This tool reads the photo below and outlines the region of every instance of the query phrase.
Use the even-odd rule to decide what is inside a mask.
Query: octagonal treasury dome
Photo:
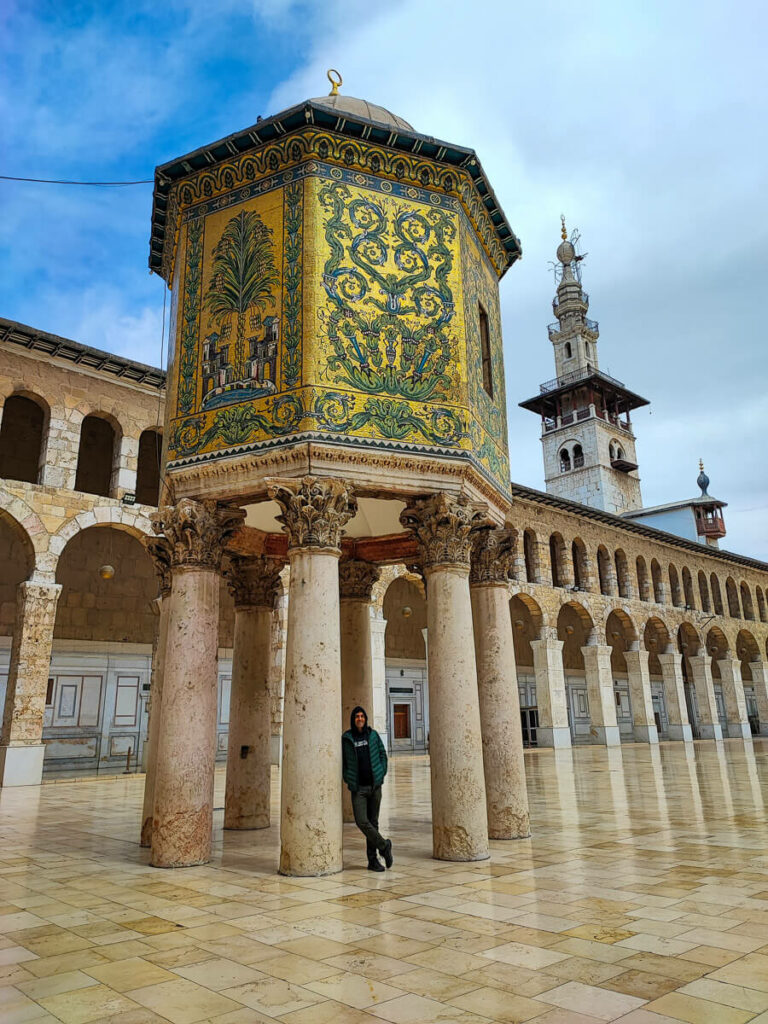
[[[321,106],[340,114],[347,114],[354,117],[360,117],[380,124],[397,128],[410,132],[415,131],[410,123],[383,107],[362,99],[338,93],[312,98],[309,102],[315,105]]]

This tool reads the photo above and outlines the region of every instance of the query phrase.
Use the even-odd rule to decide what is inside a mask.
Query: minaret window
[[[488,315],[482,304],[478,304],[482,365],[483,388],[492,399],[494,394],[489,326]]]
[[[560,451],[560,471],[562,474],[571,470],[571,458],[568,449],[565,448]]]
[[[572,358],[572,347],[570,342],[565,342],[565,355],[566,359]]]
[[[573,450],[573,468],[576,469],[584,466],[584,456],[582,446],[576,443]]]

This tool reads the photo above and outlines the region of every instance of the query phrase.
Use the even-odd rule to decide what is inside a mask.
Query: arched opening
[[[45,437],[49,415],[48,409],[40,399],[14,393],[5,400],[0,427],[0,478],[38,484],[45,456]]]
[[[563,641],[562,658],[570,716],[571,734],[574,743],[587,743],[591,741],[591,723],[588,692],[584,656],[581,650],[594,635],[594,625],[590,616],[582,606],[574,602],[563,605],[558,616],[557,625],[558,638]]]
[[[695,601],[694,588],[690,571],[687,567],[683,567],[682,572],[682,582],[685,605],[688,610],[694,610],[696,606]]]
[[[736,654],[740,662],[741,676],[744,688],[747,716],[752,736],[760,733],[760,719],[758,703],[755,688],[755,682],[752,670],[752,664],[760,661],[760,653],[758,644],[753,634],[746,630],[740,630],[736,639]]]
[[[654,603],[665,604],[664,586],[662,579],[662,573],[661,568],[657,560],[653,559],[651,563],[651,574],[653,586]]]
[[[426,662],[426,650],[423,632],[428,624],[426,602],[418,583],[405,577],[398,577],[387,588],[383,602],[383,615],[386,622],[385,645],[387,701],[387,728],[391,750],[405,753],[426,750],[428,736],[428,696]]]
[[[605,546],[600,545],[597,550],[597,561],[600,593],[610,597],[614,592],[612,566],[611,559]]]
[[[562,448],[559,454],[559,461],[560,471],[562,474],[571,470],[571,461],[570,454],[567,448]]]
[[[750,590],[748,586],[745,582],[741,582],[740,586],[741,604],[743,611],[743,618],[750,621],[754,621],[754,609]]]
[[[678,572],[674,564],[670,564],[668,572],[669,578],[671,600],[674,607],[682,607],[684,603],[680,584]]]
[[[711,609],[709,594],[709,590],[706,576],[704,572],[699,569],[698,576],[698,581],[701,610],[707,613],[709,613]]]
[[[136,503],[153,506],[157,506],[159,498],[161,453],[162,453],[162,435],[159,430],[147,429],[140,434],[137,466],[136,489]]]
[[[759,586],[756,589],[756,596],[758,609],[759,621],[763,623],[767,622],[766,613],[766,603],[763,591]]]
[[[584,458],[583,449],[580,444],[575,444],[573,450],[573,468],[576,469],[584,467]]]
[[[613,610],[606,620],[606,642],[611,648],[611,661],[617,722],[622,740],[630,740],[634,738],[633,726],[632,699],[630,691],[628,668],[625,656],[637,639],[637,634],[632,622],[624,612]]]
[[[567,577],[565,563],[566,553],[565,544],[561,534],[555,533],[550,536],[549,542],[550,556],[550,562],[553,586],[558,587],[564,587],[567,582]]]
[[[568,359],[572,358],[572,347],[570,342],[566,342],[564,347],[565,351],[565,358]]]
[[[649,652],[649,675],[661,681],[663,673],[659,655],[667,652],[670,642],[669,632],[663,622],[655,617],[648,620],[643,631],[643,641],[645,649]]]
[[[651,593],[650,584],[647,566],[645,560],[642,556],[638,556],[636,560],[636,571],[639,599],[648,603],[651,599]]]
[[[616,549],[614,556],[614,560],[618,592],[620,597],[629,599],[633,596],[632,591],[632,583],[630,575],[627,557],[623,549]]]
[[[16,621],[18,585],[31,577],[35,562],[34,550],[29,537],[21,525],[9,515],[0,510],[0,636],[9,637],[13,635]],[[5,670],[0,669],[0,709],[4,708],[5,682]]]
[[[689,721],[694,738],[700,738],[702,725],[699,713],[699,701],[696,688],[696,684],[690,659],[702,653],[702,644],[697,632],[690,623],[684,622],[680,626],[677,632],[677,649],[681,657],[681,669],[683,678],[685,698]],[[708,724],[709,718],[705,717],[704,722]]]
[[[669,651],[670,638],[668,630],[661,620],[654,617],[647,622],[643,631],[643,646],[649,653],[648,667],[653,713],[659,737],[663,739],[670,738],[670,706],[676,713],[675,729],[682,729],[677,712],[679,695],[671,679],[670,687],[673,691],[668,696],[665,684],[664,673],[659,656]]]
[[[733,618],[741,618],[741,612],[738,594],[735,582],[731,576],[726,579],[726,592],[729,617]]]
[[[575,538],[571,547],[571,551],[575,588],[579,590],[586,591],[590,589],[586,547],[583,541],[579,538]]]
[[[724,609],[718,577],[713,572],[710,577],[710,584],[713,608],[714,613],[720,616],[724,616]]]
[[[714,626],[707,632],[705,645],[707,654],[709,654],[712,660],[711,665],[711,671],[713,680],[720,684],[722,678],[719,663],[726,655],[729,649],[729,642],[724,632],[718,626]],[[721,695],[716,688],[716,698],[720,704]],[[725,716],[721,711],[721,719]]]
[[[483,388],[492,399],[494,395],[494,387],[490,336],[489,319],[487,313],[482,304],[478,304],[479,327],[481,346],[482,374]]]
[[[525,529],[523,536],[523,543],[526,579],[528,583],[537,583],[539,580],[538,543],[535,533],[529,529]]]
[[[524,746],[537,746],[538,714],[532,642],[540,637],[542,618],[541,609],[528,595],[516,595],[511,598],[509,605],[513,636],[523,738]]]
[[[113,490],[112,484],[118,449],[119,437],[115,426],[103,416],[89,415],[82,420],[75,484],[75,490],[109,498]]]

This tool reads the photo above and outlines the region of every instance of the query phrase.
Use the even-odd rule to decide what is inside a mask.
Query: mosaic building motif
[[[503,378],[496,273],[459,199],[433,190],[312,160],[220,196],[214,195],[184,211],[182,239],[184,269],[180,311],[177,415],[169,432],[169,460],[174,463],[205,460],[274,444],[291,436],[470,458],[505,491],[507,487]],[[477,305],[488,310],[493,351],[493,373],[499,385],[494,397],[483,391]]]

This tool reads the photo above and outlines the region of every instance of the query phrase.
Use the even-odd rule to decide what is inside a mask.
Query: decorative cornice
[[[274,608],[281,585],[280,576],[284,562],[267,556],[244,557],[230,555],[223,572],[228,588],[233,596],[236,608],[247,607]]]
[[[468,570],[472,545],[472,534],[475,530],[492,525],[488,517],[488,509],[484,503],[472,502],[463,494],[455,496],[443,492],[433,495],[413,499],[399,516],[401,524],[413,532],[420,545],[424,569],[440,566],[452,566]]]
[[[219,571],[226,543],[231,536],[242,524],[245,518],[245,510],[220,505],[214,500],[195,501],[184,497],[174,506],[167,506],[156,511],[150,516],[154,533],[166,538],[170,548],[170,566],[174,570],[199,568]]]
[[[289,551],[304,548],[323,548],[341,552],[341,538],[344,527],[357,511],[357,502],[350,484],[338,479],[307,475],[299,479],[266,480],[269,497],[280,505],[283,513],[276,517],[289,537]]]
[[[473,536],[470,575],[470,584],[507,583],[513,575],[517,544],[517,530],[496,528],[485,530],[478,530]]]
[[[339,563],[340,597],[370,601],[373,586],[378,580],[382,571],[372,563],[357,559],[345,559]]]

